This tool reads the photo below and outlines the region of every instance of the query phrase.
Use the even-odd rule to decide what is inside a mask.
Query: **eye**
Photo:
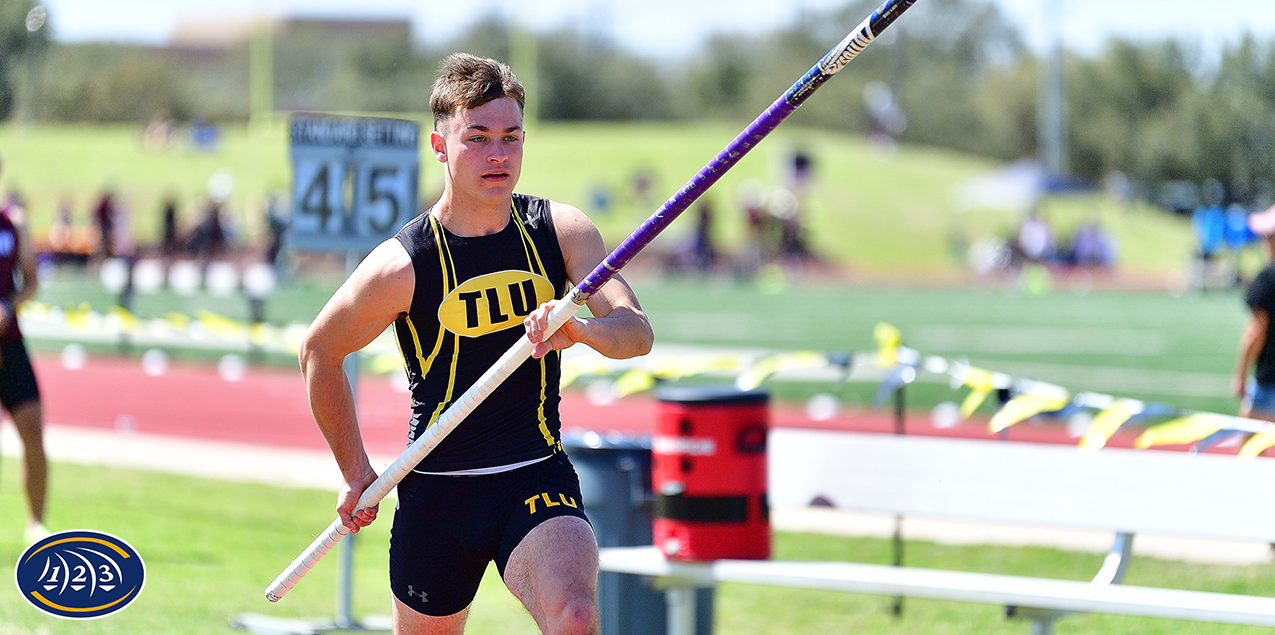
[[[516,143],[522,140],[519,137],[515,135],[510,135],[505,138],[506,142],[511,143]]]
[[[469,141],[475,143],[482,143],[486,141],[486,137],[481,135],[476,135],[469,138]]]

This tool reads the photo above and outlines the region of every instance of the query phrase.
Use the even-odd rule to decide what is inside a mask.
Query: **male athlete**
[[[654,336],[631,288],[617,275],[587,302],[593,318],[574,318],[546,340],[544,332],[554,299],[598,265],[607,253],[598,230],[584,214],[572,206],[514,193],[522,165],[524,90],[507,66],[493,60],[457,53],[443,61],[430,100],[435,122],[429,145],[445,172],[445,189],[438,203],[377,248],[357,268],[317,316],[301,344],[300,361],[314,415],[346,480],[336,506],[342,522],[354,532],[376,519],[377,509],[355,510],[358,497],[377,478],[364,449],[342,361],[393,324],[408,372],[413,397],[409,436],[414,440],[524,333],[535,345],[532,355],[400,483],[390,546],[390,578],[394,599],[395,634],[459,634],[485,568],[494,560],[507,587],[526,607],[544,634],[596,634],[597,545],[582,508],[578,480],[559,443],[559,350],[581,342],[615,359],[648,353]]]
[[[25,211],[15,205],[0,203],[0,403],[9,414],[23,444],[23,477],[28,505],[28,523],[25,536],[28,542],[35,542],[49,534],[43,523],[47,483],[47,464],[43,441],[43,415],[38,386],[17,320],[16,307],[35,295],[37,288],[37,275],[34,251],[26,231]]]

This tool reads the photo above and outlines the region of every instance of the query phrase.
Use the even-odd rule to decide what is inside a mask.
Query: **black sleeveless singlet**
[[[416,284],[410,310],[394,322],[395,331],[408,374],[413,403],[409,439],[414,440],[526,332],[521,320],[540,304],[565,292],[567,283],[564,260],[552,222],[549,200],[514,194],[510,222],[498,233],[476,237],[461,237],[448,232],[428,210],[404,226],[396,236],[412,259]],[[428,472],[448,472],[504,466],[549,456],[560,450],[559,392],[560,355],[553,351],[539,360],[529,358],[463,421],[415,469]]]

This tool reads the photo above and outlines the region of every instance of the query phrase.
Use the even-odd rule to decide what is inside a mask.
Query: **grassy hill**
[[[932,272],[958,263],[951,244],[988,235],[1005,235],[1017,225],[1017,214],[1006,210],[960,210],[953,193],[955,185],[998,168],[992,161],[933,148],[905,146],[887,154],[858,136],[794,127],[779,128],[706,195],[717,211],[716,236],[728,251],[739,244],[745,231],[738,203],[739,188],[747,180],[766,188],[783,183],[787,158],[795,147],[803,149],[814,158],[815,175],[806,212],[814,251],[830,260],[863,269],[902,272]],[[245,236],[259,235],[265,198],[269,191],[290,189],[291,173],[284,125],[262,129],[226,128],[214,153],[197,152],[181,141],[166,149],[145,149],[139,129],[128,126],[0,126],[0,158],[5,160],[0,189],[17,188],[29,202],[37,231],[48,226],[60,199],[69,198],[81,223],[102,187],[115,187],[129,208],[135,233],[142,242],[153,242],[158,233],[161,198],[171,192],[183,203],[183,221],[193,223],[210,175],[227,168],[237,179],[232,204],[236,223]],[[529,133],[524,174],[520,190],[575,204],[590,213],[614,245],[740,132],[734,124],[696,123],[543,124]],[[1062,235],[1084,219],[1100,219],[1119,241],[1122,264],[1139,269],[1180,268],[1190,249],[1190,234],[1186,222],[1143,205],[1122,208],[1100,194],[1049,201],[1044,210]],[[442,185],[442,172],[430,156],[422,156],[422,197],[436,196]],[[632,181],[640,171],[652,175],[652,197],[644,203],[634,199]],[[660,241],[668,246],[690,231],[690,222],[680,221]],[[605,210],[593,202],[604,191],[612,204]]]

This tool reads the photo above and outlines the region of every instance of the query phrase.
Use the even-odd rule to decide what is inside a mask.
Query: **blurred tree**
[[[160,51],[142,47],[97,44],[68,47],[56,47],[51,53],[47,71],[44,75],[40,116],[45,119],[59,121],[108,122],[144,122],[157,118],[189,119],[198,114],[186,87],[170,60]]]

